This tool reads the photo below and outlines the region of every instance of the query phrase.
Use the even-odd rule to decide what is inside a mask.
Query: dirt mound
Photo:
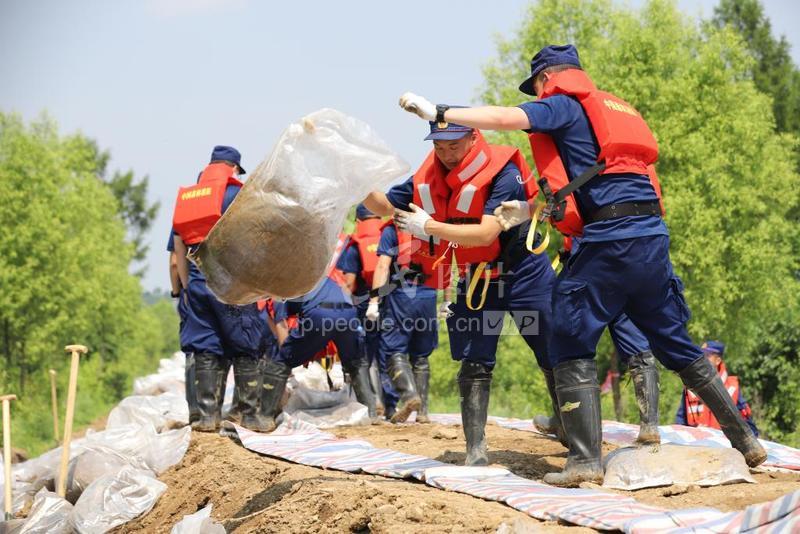
[[[317,469],[260,456],[225,438],[214,435],[193,433],[190,447],[182,462],[159,477],[170,487],[149,514],[120,528],[116,532],[167,532],[184,516],[213,503],[212,517],[223,524],[228,532],[403,532],[408,531],[443,532],[495,532],[504,522],[516,532],[591,532],[587,529],[537,521],[503,504],[485,501],[466,495],[438,490],[419,483]],[[709,488],[676,487],[624,492],[643,502],[668,508],[707,506],[725,511],[741,509],[750,504],[771,500],[800,488],[800,474],[760,473],[754,476],[760,484],[739,484]],[[333,432],[340,437],[361,437],[378,447],[424,455],[459,465],[464,459],[464,443],[460,427],[433,425],[388,425],[340,428]],[[491,462],[501,464],[520,476],[539,480],[547,472],[559,470],[565,462],[566,451],[557,441],[530,433],[506,429],[490,424],[487,428]],[[613,446],[604,445],[605,452],[612,450]]]

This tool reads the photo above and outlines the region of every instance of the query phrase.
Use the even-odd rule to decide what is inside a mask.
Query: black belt
[[[589,224],[606,220],[630,216],[661,216],[661,207],[659,201],[650,201],[648,202],[631,202],[612,204],[603,207],[591,213],[585,220],[585,224]]]
[[[349,303],[333,303],[323,302],[318,305],[319,308],[326,309],[348,309],[353,307],[353,305]]]

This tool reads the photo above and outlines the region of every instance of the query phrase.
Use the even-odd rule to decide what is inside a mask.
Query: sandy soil
[[[428,487],[421,483],[394,480],[368,475],[354,475],[293,464],[252,453],[228,439],[214,435],[195,433],[184,460],[159,478],[170,486],[149,514],[120,528],[116,532],[166,532],[186,514],[193,513],[210,503],[214,505],[212,517],[223,524],[228,532],[403,532],[410,531],[441,532],[495,532],[504,522],[514,532],[589,532],[589,529],[537,521],[505,505]],[[757,484],[738,484],[711,488],[675,487],[625,492],[643,502],[668,508],[708,506],[724,510],[738,510],[750,504],[770,500],[800,488],[800,474],[756,473]],[[361,437],[377,446],[424,455],[455,464],[464,462],[464,443],[460,428],[437,425],[386,425],[342,428],[332,431],[339,437]],[[506,429],[490,424],[487,428],[491,462],[505,466],[520,476],[536,479],[563,466],[567,452],[557,441],[530,433]],[[604,445],[605,453],[614,446]]]

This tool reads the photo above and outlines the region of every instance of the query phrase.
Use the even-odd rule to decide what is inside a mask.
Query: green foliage
[[[138,279],[127,272],[135,250],[125,239],[125,227],[119,215],[121,208],[109,186],[98,178],[101,171],[95,144],[81,135],[59,136],[55,124],[46,117],[26,126],[17,115],[0,113],[0,224],[4,229],[0,237],[0,352],[4,363],[0,372],[0,391],[17,393],[21,400],[14,405],[14,444],[36,453],[52,439],[47,369],[56,369],[63,403],[68,373],[68,359],[62,347],[75,342],[89,346],[90,354],[82,358],[76,424],[86,423],[102,414],[131,389],[133,377],[152,371],[161,355],[175,349],[176,314],[166,314],[169,303],[144,304]]]
[[[673,265],[686,284],[686,296],[694,314],[688,328],[695,339],[714,338],[727,342],[726,358],[730,371],[740,376],[745,391],[751,398],[756,420],[767,436],[800,445],[797,429],[800,422],[797,319],[800,308],[796,258],[792,243],[800,233],[796,214],[800,204],[800,180],[794,164],[798,141],[794,135],[776,133],[772,102],[753,82],[754,60],[741,36],[730,28],[702,25],[683,16],[671,0],[650,0],[638,11],[603,0],[543,0],[530,4],[515,35],[497,40],[498,55],[484,67],[485,82],[480,95],[485,104],[516,105],[524,99],[516,87],[528,74],[530,56],[547,44],[575,43],[580,53],[583,66],[599,86],[628,100],[644,115],[661,145],[658,170],[664,191],[667,222],[671,232]],[[499,376],[505,361],[517,381],[539,376],[532,364],[528,373],[519,368],[529,353],[512,337],[499,353],[497,382],[506,384],[493,390],[494,403],[504,404],[498,397],[512,389]],[[661,422],[672,422],[683,386],[674,374],[662,372]],[[541,383],[521,385],[513,414],[527,418],[523,405],[547,409],[546,392]],[[491,135],[494,141],[515,144],[529,154],[526,137],[518,131]],[[630,384],[622,383],[627,421],[636,421],[638,415]],[[605,335],[598,350],[601,379],[605,374],[610,347]],[[436,379],[433,391],[451,393],[454,389]],[[433,359],[446,368],[441,353],[447,350],[443,345]],[[606,418],[614,414],[607,395]]]

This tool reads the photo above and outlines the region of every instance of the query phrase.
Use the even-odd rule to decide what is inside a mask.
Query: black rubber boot
[[[563,362],[554,368],[555,387],[559,404],[559,412],[569,446],[569,452],[564,470],[559,473],[547,473],[544,478],[545,483],[561,487],[576,487],[585,482],[603,484],[603,471],[601,461],[601,444],[602,436],[600,408],[600,392],[597,380],[597,368],[594,360],[581,359]]]
[[[220,367],[217,378],[218,382],[218,391],[217,395],[220,413],[222,413],[225,397],[228,377],[232,364],[232,359],[227,356],[220,358]],[[238,408],[239,401],[238,396],[238,388],[234,385],[231,407],[222,419],[236,422],[240,421],[241,415]]]
[[[763,463],[768,456],[737,409],[712,364],[704,356],[699,358],[683,370],[678,373],[685,386],[693,391],[713,413],[719,423],[722,430],[733,446],[742,453],[748,466],[755,467]]]
[[[372,391],[375,398],[376,413],[381,416],[384,412],[383,394],[377,360],[375,358],[369,366],[368,370],[371,388]]]
[[[240,425],[248,429],[258,431],[259,425],[257,416],[259,408],[261,379],[258,359],[256,357],[244,356],[237,356],[234,360],[234,365],[235,391],[238,391],[238,403],[234,405],[231,411],[233,411],[237,408],[240,415]]]
[[[286,383],[291,373],[291,367],[283,363],[269,360],[265,363],[262,381],[260,399],[260,408],[253,424],[249,429],[260,432],[272,432],[277,426],[275,420],[280,411],[280,404],[286,385]]]
[[[654,355],[650,350],[631,356],[628,366],[634,386],[635,394],[640,415],[640,428],[636,443],[643,445],[653,445],[660,444],[660,436],[658,428],[659,418],[659,375]]]
[[[392,423],[405,422],[412,412],[418,410],[421,404],[421,400],[417,392],[410,363],[407,355],[401,353],[397,353],[389,357],[387,364],[388,373],[393,386],[400,398],[395,411],[391,418]]]
[[[485,433],[492,376],[492,370],[483,364],[463,360],[457,379],[459,383],[462,425],[466,441],[466,466],[479,466],[488,465],[488,454]]]
[[[200,416],[197,400],[197,396],[195,383],[196,379],[195,372],[195,358],[194,353],[187,353],[185,356],[185,391],[189,412],[189,424],[191,424],[198,420]]]
[[[567,448],[568,444],[559,415],[559,406],[555,388],[555,382],[553,370],[541,368],[544,375],[554,414],[553,416],[540,415],[536,415],[533,420],[533,424],[538,431],[547,434],[556,435],[560,442]]]
[[[356,395],[357,401],[368,408],[368,415],[373,422],[377,416],[375,395],[372,388],[370,378],[370,369],[366,362],[360,362],[358,366],[349,368],[345,371],[350,375],[351,384]]]
[[[430,376],[430,369],[428,357],[419,357],[414,360],[412,365],[414,380],[417,392],[421,400],[421,405],[417,411],[416,420],[417,423],[430,423],[430,419],[428,415],[428,399]]]
[[[207,353],[196,353],[195,358],[195,387],[199,417],[192,425],[192,429],[203,432],[213,432],[219,429],[221,413],[218,399],[219,393],[220,356]]]

